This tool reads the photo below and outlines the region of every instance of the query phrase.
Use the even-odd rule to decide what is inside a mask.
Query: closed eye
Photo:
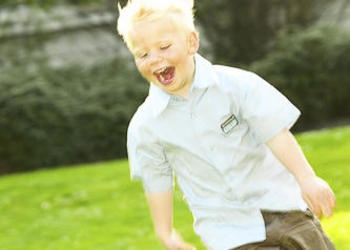
[[[164,45],[160,47],[161,50],[165,50],[169,48],[170,48],[171,44],[167,44],[169,45]]]
[[[149,55],[146,53],[137,53],[136,56],[138,58],[142,58],[140,59],[145,58]]]

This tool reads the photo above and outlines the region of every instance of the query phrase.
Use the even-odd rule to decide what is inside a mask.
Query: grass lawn
[[[126,160],[78,166],[72,168],[62,168],[51,170],[44,170],[28,173],[4,176],[0,177],[0,250],[107,250],[111,249],[130,250],[161,250],[162,248],[155,237],[140,183],[130,182],[128,164]],[[327,130],[300,134],[297,138],[308,158],[318,174],[329,182],[337,195],[337,211],[331,219],[322,219],[322,224],[335,243],[338,250],[350,250],[350,244],[350,175],[350,127]],[[192,217],[183,202],[180,191],[175,192],[175,226],[187,240],[196,244],[199,250],[204,248],[199,239],[192,231]]]

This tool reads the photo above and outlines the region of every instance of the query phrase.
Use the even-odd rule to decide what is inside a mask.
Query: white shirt
[[[200,56],[196,54],[196,71],[189,98],[185,99],[167,94],[155,85],[151,84],[149,95],[133,117],[128,130],[128,151],[132,178],[141,179],[147,193],[165,192],[173,187],[173,173],[176,173],[177,181],[194,216],[194,228],[208,249],[227,250],[244,244],[265,240],[265,228],[261,209],[274,210],[305,210],[307,206],[303,200],[296,180],[276,158],[265,144],[285,128],[290,128],[300,115],[299,110],[271,85],[253,73],[235,68],[223,66],[215,66]]]

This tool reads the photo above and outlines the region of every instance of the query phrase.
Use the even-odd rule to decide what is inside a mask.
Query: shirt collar
[[[195,88],[203,89],[213,85],[215,81],[214,74],[211,67],[212,65],[210,62],[198,54],[196,54],[195,57],[196,66],[195,67],[195,74],[193,83],[191,87],[191,92]],[[150,86],[148,98],[151,102],[151,106],[154,116],[157,116],[165,110],[169,102],[171,95],[165,92],[157,86],[151,82]]]

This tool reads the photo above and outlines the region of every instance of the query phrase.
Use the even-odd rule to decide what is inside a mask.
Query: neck
[[[196,65],[194,55],[191,59],[190,64],[189,63],[190,67],[189,73],[190,72],[192,73],[188,75],[190,76],[186,79],[185,80],[183,87],[177,91],[176,95],[180,96],[186,99],[188,99],[190,93],[191,87],[194,81],[195,73],[195,68]]]

